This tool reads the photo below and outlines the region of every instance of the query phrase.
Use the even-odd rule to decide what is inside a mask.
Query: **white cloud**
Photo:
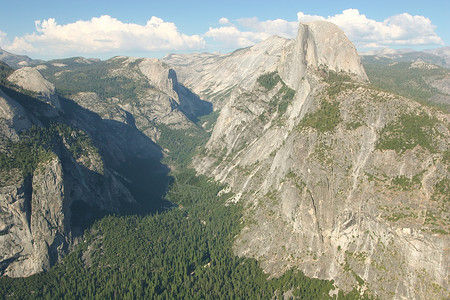
[[[79,21],[60,26],[54,18],[35,22],[36,32],[20,37],[16,37],[13,42],[5,47],[10,52],[36,54],[50,56],[61,56],[98,53],[114,53],[119,54],[129,51],[137,52],[150,51],[167,51],[201,49],[205,47],[205,40],[200,35],[187,35],[180,32],[174,23],[166,22],[157,17],[153,17],[144,25],[129,23],[124,23],[117,19],[106,15],[86,21]]]
[[[219,19],[219,23],[223,25],[232,25],[228,18],[223,17]]]
[[[280,19],[268,20],[260,20],[256,18],[243,18],[235,20],[230,20],[225,17],[220,18],[218,26],[209,28],[206,33],[197,35],[188,35],[181,33],[174,23],[167,22],[157,17],[153,17],[144,25],[132,23],[126,23],[107,15],[61,25],[53,18],[35,22],[35,32],[26,35],[8,39],[6,33],[0,31],[0,46],[8,51],[19,54],[27,54],[33,57],[63,57],[81,55],[91,55],[95,56],[116,55],[132,53],[201,50],[207,47],[216,50],[229,50],[253,45],[273,35],[277,35],[288,38],[295,38],[299,22],[310,22],[316,20],[327,20],[338,25],[358,48],[371,48],[396,46],[400,45],[406,47],[421,45],[443,45],[443,40],[435,33],[435,27],[429,18],[417,15],[413,16],[407,13],[395,15],[380,21],[371,19],[356,9],[348,9],[336,15],[325,17],[317,15],[308,15],[301,11],[297,13],[297,19],[292,21]]]
[[[306,15],[302,12],[298,12],[297,14],[297,18],[298,22],[307,23],[305,22],[310,22],[318,20],[324,20],[325,18],[321,16],[315,15]]]
[[[220,18],[219,23],[225,26],[215,27],[210,27],[208,31],[203,35],[208,38],[212,38],[216,42],[220,43],[223,48],[227,49],[247,47],[255,44],[273,35],[277,35],[289,38],[294,38],[299,24],[296,22],[290,22],[280,19],[274,20],[260,21],[256,18],[246,18],[238,19],[236,24],[232,23],[226,18]],[[249,30],[241,31],[238,27],[238,25]]]
[[[4,43],[4,41],[6,37],[6,33],[0,30],[0,45],[3,41]]]
[[[231,22],[226,18],[220,18],[219,23],[224,26],[216,28],[210,28],[204,37],[211,37],[217,42],[221,43],[226,48],[250,46],[272,35],[277,35],[288,38],[295,38],[299,22],[309,22],[317,20],[325,20],[336,24],[342,29],[353,43],[359,48],[368,48],[385,47],[401,45],[406,46],[429,45],[444,45],[443,40],[435,33],[435,27],[427,17],[417,15],[413,16],[407,13],[392,16],[382,21],[377,21],[369,18],[362,14],[356,9],[346,9],[342,13],[326,17],[315,15],[309,15],[302,12],[297,12],[297,21],[289,21],[281,19],[260,21],[256,18],[246,18],[238,19],[235,24]]]
[[[209,28],[209,32],[205,33],[205,37],[211,38],[215,41],[221,43],[224,48],[238,48],[247,47],[255,44],[269,37],[270,35],[263,32],[243,32],[239,30],[236,26],[232,25],[228,26],[224,26],[216,28]]]
[[[435,27],[428,18],[419,15],[413,16],[407,13],[392,16],[382,21],[377,21],[366,17],[366,15],[362,14],[356,9],[348,9],[339,14],[327,17],[325,20],[334,23],[342,29],[353,43],[358,47],[368,48],[373,47],[384,47],[400,45],[410,46],[423,45],[444,45],[443,40],[435,33]],[[316,16],[302,15],[306,17],[318,17]],[[299,15],[304,13],[299,12]]]
[[[260,21],[256,18],[241,18],[243,19],[238,19],[238,23],[244,27],[250,29],[254,32],[264,33],[269,36],[273,35],[277,35],[288,38],[292,38],[295,37],[298,29],[298,22],[294,21],[290,22],[282,19]]]

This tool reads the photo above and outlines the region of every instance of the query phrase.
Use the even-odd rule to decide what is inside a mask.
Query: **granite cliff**
[[[449,242],[448,203],[448,158],[449,120],[448,115],[408,99],[372,88],[367,81],[367,77],[354,47],[336,26],[323,22],[300,24],[297,38],[293,41],[285,41],[268,63],[254,66],[256,77],[250,84],[236,85],[222,101],[223,106],[211,136],[203,152],[197,156],[193,164],[199,173],[207,174],[228,185],[237,195],[229,201],[242,201],[245,207],[244,227],[234,244],[235,254],[258,259],[266,271],[276,277],[292,267],[301,269],[309,276],[335,280],[340,289],[349,290],[356,286],[362,293],[367,292],[381,298],[407,298],[426,299],[448,296],[448,248]],[[198,80],[198,71],[194,70],[191,78],[184,74],[187,86]],[[249,47],[216,61],[232,60],[235,54],[254,51]],[[221,86],[221,81],[215,81],[213,86]],[[206,78],[202,86],[209,86]]]

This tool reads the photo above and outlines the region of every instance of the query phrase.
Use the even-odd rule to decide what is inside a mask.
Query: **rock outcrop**
[[[69,98],[81,106],[98,114],[104,119],[115,120],[135,127],[156,142],[161,134],[158,125],[162,124],[174,129],[186,129],[194,127],[198,116],[208,114],[212,109],[211,104],[203,100],[179,83],[175,71],[166,64],[157,59],[147,58],[115,57],[106,61],[100,62],[92,62],[88,65],[70,61],[63,61],[56,64],[51,62],[37,66],[48,80],[52,81],[57,86],[66,86],[67,82],[71,82],[70,87],[71,93]],[[106,89],[101,86],[115,85]],[[78,85],[71,83],[79,81]],[[93,80],[97,84],[90,84]]]
[[[17,70],[8,77],[9,81],[26,90],[36,93],[38,98],[42,99],[46,102],[59,110],[61,109],[61,107],[58,96],[56,94],[55,86],[51,83],[43,78],[43,77],[36,68],[29,67],[25,67]]]
[[[31,127],[32,123],[28,118],[24,109],[19,103],[12,99],[8,96],[0,89],[0,130],[1,138],[3,143],[8,140],[17,141],[18,139],[18,134],[25,129]]]

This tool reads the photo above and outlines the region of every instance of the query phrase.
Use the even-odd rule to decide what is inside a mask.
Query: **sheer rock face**
[[[25,96],[26,102],[12,97],[23,97],[18,93],[5,93],[0,87],[0,152],[10,152],[10,143],[20,142],[24,138],[21,133],[32,126],[42,127],[48,117],[72,127],[69,135],[61,134],[51,149],[47,149],[48,157],[39,162],[29,174],[18,168],[0,168],[0,276],[21,277],[31,275],[48,269],[65,255],[69,249],[76,244],[86,226],[104,212],[118,212],[121,206],[136,205],[137,199],[132,189],[132,183],[128,177],[126,162],[140,160],[151,164],[158,176],[163,176],[168,170],[158,163],[162,157],[161,150],[148,138],[133,126],[100,118],[97,114],[64,99],[60,108],[51,105],[41,105],[43,95],[56,95],[53,85],[40,76],[36,76],[34,69],[28,69],[23,73],[14,73],[8,78],[23,88],[31,89],[38,94],[35,98]],[[31,75],[29,84],[26,79],[27,74]],[[92,107],[96,106],[93,100]]]
[[[196,93],[202,98],[212,102],[217,109],[221,108],[228,100],[233,89],[237,88],[250,89],[255,83],[258,77],[262,74],[275,71],[283,48],[292,43],[292,41],[279,37],[274,36],[252,47],[237,50],[229,54],[220,54],[200,53],[181,55],[171,54],[164,58],[163,61],[173,67],[176,71],[182,83]]]
[[[0,141],[8,140],[18,141],[18,133],[25,129],[31,127],[32,123],[28,118],[25,111],[21,105],[14,100],[9,97],[0,89],[0,135],[1,133]]]
[[[62,155],[63,161],[57,154],[52,154],[49,160],[40,163],[32,174],[24,177],[19,169],[11,169],[6,173],[2,172],[2,181],[0,192],[0,274],[12,277],[19,277],[28,276],[48,269],[65,255],[70,247],[75,244],[82,231],[83,221],[90,218],[78,215],[73,219],[73,204],[76,200],[80,205],[96,211],[116,211],[122,202],[136,202],[130,192],[107,167],[103,169],[102,159],[95,153],[90,153],[86,158],[90,165],[84,162],[82,157],[77,162]]]
[[[298,34],[295,42],[283,49],[279,69],[280,76],[288,85],[296,89],[304,76],[308,67],[316,68],[323,66],[330,70],[337,72],[344,72],[355,75],[358,80],[364,81],[368,81],[367,77],[358,55],[356,49],[346,36],[342,30],[332,23],[321,21],[307,23],[303,23],[299,25]]]
[[[49,161],[40,165],[33,175],[33,179],[20,177],[18,181],[1,189],[0,200],[0,206],[2,213],[0,217],[0,227],[3,227],[4,234],[0,236],[2,242],[0,248],[2,255],[2,274],[11,277],[27,276],[48,269],[67,249],[70,238],[70,233],[66,219],[71,217],[67,215],[70,204],[64,186],[62,166],[58,158],[55,157]]]
[[[439,195],[439,183],[448,182],[448,159],[449,117],[404,98],[371,89],[353,46],[334,25],[321,22],[300,24],[298,39],[285,47],[275,68],[286,85],[295,89],[295,95],[289,100],[285,111],[279,104],[286,89],[281,81],[269,91],[255,82],[251,88],[235,88],[223,107],[205,151],[196,157],[193,164],[199,173],[211,175],[230,186],[235,193],[235,197],[229,201],[243,201],[245,208],[244,227],[234,244],[235,254],[258,259],[264,269],[275,277],[292,267],[301,269],[309,276],[335,280],[336,284],[346,292],[359,284],[360,291],[368,290],[379,298],[394,298],[423,299],[445,297],[448,292],[449,237],[448,208]],[[405,151],[383,150],[379,146],[386,133],[384,129],[401,123],[401,116],[422,116],[433,124],[416,130],[426,130],[434,145],[430,148],[419,144]],[[343,83],[333,83],[327,78],[327,70],[347,75]],[[324,101],[331,104],[337,111],[325,106]]]

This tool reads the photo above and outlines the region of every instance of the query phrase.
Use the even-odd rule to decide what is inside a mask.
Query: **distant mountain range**
[[[23,67],[39,64],[40,63],[44,61],[40,60],[34,60],[27,56],[21,55],[17,55],[4,50],[0,47],[0,61],[2,61],[9,65],[12,68],[17,69]]]
[[[430,50],[417,51],[409,49],[404,49],[396,50],[387,48],[379,50],[358,53],[363,57],[363,62],[365,61],[372,62],[389,63],[393,61],[398,62],[409,62],[420,59],[428,63],[434,64],[446,68],[450,68],[450,47],[441,47],[443,48],[429,49]]]

